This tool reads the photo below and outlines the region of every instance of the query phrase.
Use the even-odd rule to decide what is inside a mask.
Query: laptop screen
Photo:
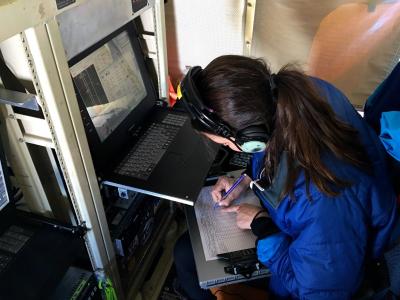
[[[71,74],[77,90],[85,106],[101,142],[107,139],[110,135],[139,103],[147,96],[145,85],[135,55],[134,50],[127,31],[122,31],[116,36],[85,57],[70,68]]]
[[[0,161],[0,210],[4,207],[9,203],[9,199],[6,182],[5,181],[5,176],[3,170],[3,163],[4,162]]]
[[[134,22],[128,22],[69,61],[69,66],[87,138],[96,169],[107,169],[127,147],[132,140],[132,131],[143,124],[155,105],[158,97],[149,73],[145,56],[140,44],[140,38]]]
[[[13,216],[8,213],[14,205],[9,205],[10,201],[13,204],[13,200],[11,192],[12,192],[12,186],[10,180],[7,161],[5,155],[2,141],[0,136],[0,212],[1,210],[0,219],[0,233],[2,232],[3,226],[8,226],[7,220]]]

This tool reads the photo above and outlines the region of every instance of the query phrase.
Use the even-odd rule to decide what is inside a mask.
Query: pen
[[[222,196],[222,200],[224,200],[235,188],[239,185],[246,175],[244,172],[233,184]],[[219,202],[218,202],[214,205],[214,209],[219,206]]]

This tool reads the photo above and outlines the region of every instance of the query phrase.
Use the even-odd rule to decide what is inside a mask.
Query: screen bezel
[[[71,76],[74,86],[76,95],[78,102],[88,141],[90,150],[94,161],[96,170],[102,170],[108,167],[113,158],[130,142],[130,130],[138,124],[142,124],[150,111],[153,107],[158,99],[156,91],[146,66],[144,55],[139,42],[139,37],[133,21],[130,21],[112,33],[74,57],[70,59],[68,63],[70,68],[107,43],[124,31],[127,31],[131,44],[143,81],[147,95],[125,118],[104,141],[101,141],[96,129],[90,117],[85,105]]]

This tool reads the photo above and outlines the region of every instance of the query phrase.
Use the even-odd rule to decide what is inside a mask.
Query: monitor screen
[[[145,86],[139,68],[129,36],[128,31],[122,31],[121,33],[72,66],[70,70],[73,79],[78,92],[86,108],[96,130],[100,140],[102,142],[106,139],[141,101],[146,98],[147,94]]]
[[[5,175],[4,175],[2,162],[0,160],[0,210],[4,207],[9,203],[9,197],[5,180]]]

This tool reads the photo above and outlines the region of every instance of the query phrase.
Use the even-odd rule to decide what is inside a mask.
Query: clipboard
[[[269,270],[259,264],[258,267],[254,264],[253,265],[254,269],[249,269],[245,272],[240,271],[241,263],[238,259],[234,265],[231,260],[222,258],[215,260],[206,260],[198,226],[194,209],[194,207],[184,206],[190,238],[192,246],[200,288],[207,289],[214,287],[247,281],[267,277],[271,275]],[[221,255],[229,256],[229,252]]]

